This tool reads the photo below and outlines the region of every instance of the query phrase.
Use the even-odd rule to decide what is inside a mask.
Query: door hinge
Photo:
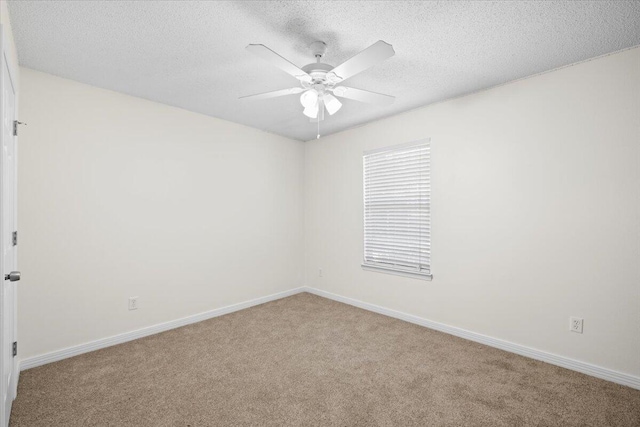
[[[13,125],[13,135],[16,136],[18,135],[18,125],[22,125],[22,124],[26,125],[26,123],[18,121],[19,120],[14,120]]]
[[[13,343],[13,357],[17,356],[18,347],[17,346],[17,341],[16,341],[14,342]]]
[[[17,246],[18,240],[18,232],[16,231],[14,231],[12,235],[12,240],[13,246]]]

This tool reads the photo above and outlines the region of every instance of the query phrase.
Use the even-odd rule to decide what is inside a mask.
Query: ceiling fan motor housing
[[[326,82],[327,75],[334,67],[328,64],[324,63],[312,63],[302,67],[303,72],[304,71],[312,77],[314,83],[322,83]]]

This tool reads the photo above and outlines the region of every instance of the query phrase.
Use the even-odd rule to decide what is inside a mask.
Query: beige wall
[[[310,142],[306,145],[305,198],[306,284],[326,291],[629,374],[640,374],[640,51],[636,48],[450,101],[433,105]],[[362,270],[362,151],[420,139],[432,137],[432,258],[434,281],[428,282]],[[569,331],[569,316],[584,317],[584,335]],[[318,268],[323,268],[323,277],[318,277]]]
[[[23,68],[20,116],[29,125],[21,128],[19,139],[19,264],[24,277],[19,287],[19,337],[21,359],[286,290],[303,285],[303,144],[236,124],[93,87]],[[128,297],[139,296],[139,310],[128,311]]]

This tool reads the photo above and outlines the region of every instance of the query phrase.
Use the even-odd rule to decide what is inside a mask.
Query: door
[[[16,232],[17,218],[16,204],[17,200],[16,149],[16,138],[14,130],[14,122],[16,118],[16,93],[14,83],[5,52],[5,37],[2,31],[2,47],[0,104],[2,120],[1,144],[2,170],[0,174],[1,183],[0,188],[1,193],[0,200],[1,205],[0,232],[2,248],[1,262],[2,266],[2,290],[0,294],[0,313],[1,354],[0,358],[1,362],[2,378],[0,388],[1,397],[3,401],[1,419],[2,426],[8,426],[12,404],[17,386],[17,365],[15,357],[16,317],[16,282],[19,278],[19,273],[15,272],[17,265],[17,236]]]

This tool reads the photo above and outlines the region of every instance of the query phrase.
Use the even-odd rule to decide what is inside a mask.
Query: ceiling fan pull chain
[[[321,138],[320,137],[320,121],[318,116],[317,127],[317,139]]]

